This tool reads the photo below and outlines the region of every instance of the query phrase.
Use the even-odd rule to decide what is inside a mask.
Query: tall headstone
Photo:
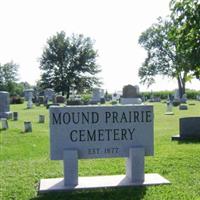
[[[174,114],[172,110],[173,106],[171,102],[169,101],[167,101],[166,106],[167,106],[166,109],[165,115],[173,115]]]
[[[2,123],[2,129],[4,130],[8,129],[8,122],[6,118],[1,118],[1,120],[0,120]]]
[[[92,98],[90,102],[92,104],[96,104],[100,102],[101,100],[101,93],[102,95],[101,90],[100,88],[95,88],[94,87],[93,92]]]
[[[141,98],[139,96],[139,88],[138,86],[126,85],[125,87],[124,85],[122,97],[120,99],[120,103],[123,104],[141,104],[142,102]]]
[[[183,94],[182,98],[180,100],[181,103],[187,103],[187,95],[185,94]]]
[[[34,90],[32,89],[28,89],[24,90],[24,92],[25,99],[27,102],[27,107],[28,109],[32,108],[33,104],[32,100],[33,96],[33,94]]]
[[[0,91],[0,118],[6,118],[8,119],[12,118],[12,112],[10,112],[10,100],[9,93],[5,91]]]
[[[44,97],[49,100],[52,101],[53,101],[55,97],[55,93],[53,89],[50,88],[46,88],[44,91]]]

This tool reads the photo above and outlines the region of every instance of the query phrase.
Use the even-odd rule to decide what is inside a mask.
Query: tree
[[[97,52],[93,48],[93,43],[91,39],[82,35],[76,35],[74,34],[70,37],[66,37],[65,32],[62,31],[54,36],[47,40],[47,44],[43,51],[42,56],[40,60],[40,68],[42,71],[41,85],[45,88],[53,88],[57,92],[62,92],[63,96],[66,92],[68,98],[72,87],[78,91],[83,91],[84,89],[88,89],[96,85],[100,85],[100,81],[95,75],[100,71],[99,67],[96,63]]]
[[[158,23],[154,24],[144,32],[140,35],[139,42],[147,51],[147,57],[144,62],[142,66],[139,70],[139,77],[141,78],[141,82],[150,85],[155,82],[155,75],[162,75],[177,79],[179,91],[181,97],[185,92],[185,86],[186,82],[191,80],[195,75],[198,79],[199,74],[200,76],[200,71],[199,46],[197,42],[199,41],[200,37],[196,38],[196,36],[192,31],[190,34],[190,30],[185,28],[188,22],[186,16],[182,22],[180,18],[179,10],[175,1],[172,1],[170,5],[173,12],[170,18],[165,20],[159,18]],[[182,0],[179,5],[179,7],[186,2],[192,4],[193,1],[189,0]],[[200,31],[199,20],[196,24],[199,28],[195,28],[196,32]],[[194,12],[197,16],[195,17],[199,18],[199,12]],[[181,11],[183,17],[185,11]],[[197,5],[195,9],[200,9]],[[187,6],[183,8],[187,10]],[[190,36],[193,38],[191,40]]]
[[[167,76],[171,78],[176,78],[178,82],[179,89],[181,96],[185,91],[185,82],[189,79],[190,75],[188,69],[182,64],[183,60],[181,59],[182,55],[178,54],[176,50],[176,47],[173,41],[169,37],[168,33],[169,33],[171,27],[171,23],[168,21],[163,21],[160,17],[158,23],[154,24],[144,32],[141,35],[139,39],[139,43],[144,47],[147,52],[147,57],[144,62],[142,66],[139,70],[139,76],[142,83],[146,83],[149,85],[154,84],[156,75],[160,75]]]
[[[193,72],[193,73],[199,80],[200,76],[200,1],[198,0],[171,0],[170,4],[171,14],[171,19],[173,23],[173,26],[170,32],[170,36],[173,41],[175,42],[177,49],[177,51],[182,53],[187,63],[190,63],[190,68]]]
[[[12,94],[16,93],[15,92],[16,84],[17,79],[18,81],[18,65],[16,64],[12,61],[10,62],[9,62],[3,65],[0,64],[0,90],[4,90],[10,92]]]

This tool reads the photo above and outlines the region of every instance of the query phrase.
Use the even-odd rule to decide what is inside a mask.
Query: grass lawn
[[[61,161],[51,161],[49,158],[49,138],[48,115],[48,110],[42,106],[27,110],[25,104],[21,105],[11,105],[11,111],[15,111],[19,112],[19,121],[15,121],[9,120],[9,130],[0,130],[0,200],[43,200],[86,199],[93,199],[97,200],[104,199],[134,199],[157,200],[162,200],[166,199],[173,200],[200,200],[200,142],[196,141],[181,142],[171,141],[171,136],[179,133],[179,118],[189,116],[200,116],[200,102],[195,101],[195,105],[188,105],[189,109],[180,111],[177,107],[172,109],[175,114],[171,116],[165,115],[166,105],[162,103],[154,103],[154,108],[155,122],[154,120],[155,153],[154,157],[145,157],[145,173],[158,173],[171,181],[170,185],[153,186],[143,187],[132,187],[113,189],[101,189],[70,192],[59,192],[41,195],[37,195],[38,184],[41,178],[50,178],[63,177],[63,167]],[[125,159],[121,158],[113,159],[101,159],[79,160],[79,176],[112,175],[125,174]],[[32,121],[33,133],[23,134],[23,121]],[[38,119],[40,114],[44,114],[46,119],[45,124],[39,124]]]

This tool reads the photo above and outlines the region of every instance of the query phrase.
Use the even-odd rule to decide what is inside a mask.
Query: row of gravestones
[[[123,90],[123,97],[126,100],[121,100],[124,105],[118,106],[83,106],[51,107],[50,110],[50,132],[51,160],[63,160],[64,164],[64,179],[45,180],[41,180],[40,185],[40,192],[51,190],[91,188],[106,187],[154,184],[166,184],[170,182],[158,175],[152,174],[144,174],[144,156],[148,156],[153,155],[154,148],[153,143],[153,106],[149,105],[141,105],[135,106],[133,102],[141,103],[137,98],[139,96],[133,96],[130,90]],[[126,170],[126,176],[120,176],[88,177],[78,178],[78,159],[89,158],[109,158],[111,157],[127,157]]]
[[[24,131],[25,133],[29,132],[32,132],[32,123],[29,121],[24,121]],[[9,128],[8,119],[6,118],[0,118],[0,119],[2,126],[2,130],[7,130]],[[45,116],[43,115],[39,115],[39,118],[38,123],[45,123]],[[18,119],[18,112],[13,112],[13,117],[11,118],[15,121],[19,120]]]
[[[128,87],[123,90],[123,94],[121,100],[122,105],[114,106],[81,106],[51,107],[49,112],[50,120],[50,155],[52,160],[63,160],[64,168],[64,178],[42,179],[39,185],[39,192],[44,192],[60,190],[85,189],[104,187],[114,187],[140,185],[168,184],[170,182],[157,174],[144,174],[144,156],[152,156],[154,151],[153,140],[153,123],[154,117],[152,105],[143,105],[139,98],[137,89],[134,95],[131,91],[132,87]],[[97,158],[110,158],[113,157],[127,157],[126,168],[126,174],[114,176],[78,177],[78,159]],[[196,136],[196,132],[200,132],[199,123],[200,125],[200,117],[195,118],[180,119],[180,135],[181,139],[188,138],[192,136]],[[193,128],[192,134],[189,134],[192,128]],[[194,126],[198,128],[195,131]],[[140,105],[135,106],[136,103]]]
[[[128,85],[123,88],[123,93],[120,99],[121,104],[141,104],[142,101],[141,100],[139,97],[139,88],[136,86]],[[9,94],[8,92],[0,91],[0,118],[11,118],[12,116],[12,112],[10,112],[9,103],[10,102],[9,98]],[[95,89],[94,89],[92,101],[96,103],[100,101],[100,99],[103,97],[104,91],[97,88]],[[170,97],[167,102],[167,104],[166,115],[170,115],[174,114],[172,110],[172,101],[170,101]],[[25,95],[26,100],[28,100],[28,105],[31,106],[31,101],[33,90],[29,89],[31,90],[26,90]],[[54,94],[53,90],[49,89],[47,89],[45,95],[50,99],[52,99]],[[181,110],[186,110],[188,109],[187,105],[180,105],[179,108]],[[15,118],[17,117],[17,113],[14,112],[13,115],[14,119]],[[175,99],[178,99],[178,91],[175,96]],[[196,128],[196,126],[192,126],[195,132]],[[7,123],[1,122],[5,124]]]

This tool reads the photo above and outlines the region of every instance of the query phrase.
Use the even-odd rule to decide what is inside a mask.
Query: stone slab
[[[142,104],[142,100],[139,98],[120,98],[120,103],[123,104]]]
[[[171,137],[172,142],[173,141],[177,141],[181,140],[181,139],[180,135],[175,135]]]
[[[165,115],[174,115],[174,113],[172,112],[165,112]]]
[[[113,187],[118,187],[139,186],[148,186],[153,185],[170,184],[170,182],[166,179],[158,174],[153,173],[151,174],[145,174],[145,179],[143,183],[131,183],[128,178],[124,175],[101,176],[85,177],[79,177],[79,181],[78,179],[79,184],[76,186],[72,187],[68,186],[64,186],[64,178],[58,178],[42,179],[41,178],[38,193],[43,193],[57,191],[79,190],[86,189],[108,188]]]
[[[131,105],[122,105],[118,106],[82,106],[50,107],[50,144],[51,160],[63,160],[63,150],[78,150],[78,159],[94,158],[129,157],[129,148],[140,147],[144,147],[145,151],[145,156],[152,156],[154,152],[153,121],[154,116],[153,113],[153,106],[149,105],[139,105],[135,106]]]
[[[10,112],[0,112],[0,118],[2,118],[11,119],[12,117],[12,112],[8,111]]]

